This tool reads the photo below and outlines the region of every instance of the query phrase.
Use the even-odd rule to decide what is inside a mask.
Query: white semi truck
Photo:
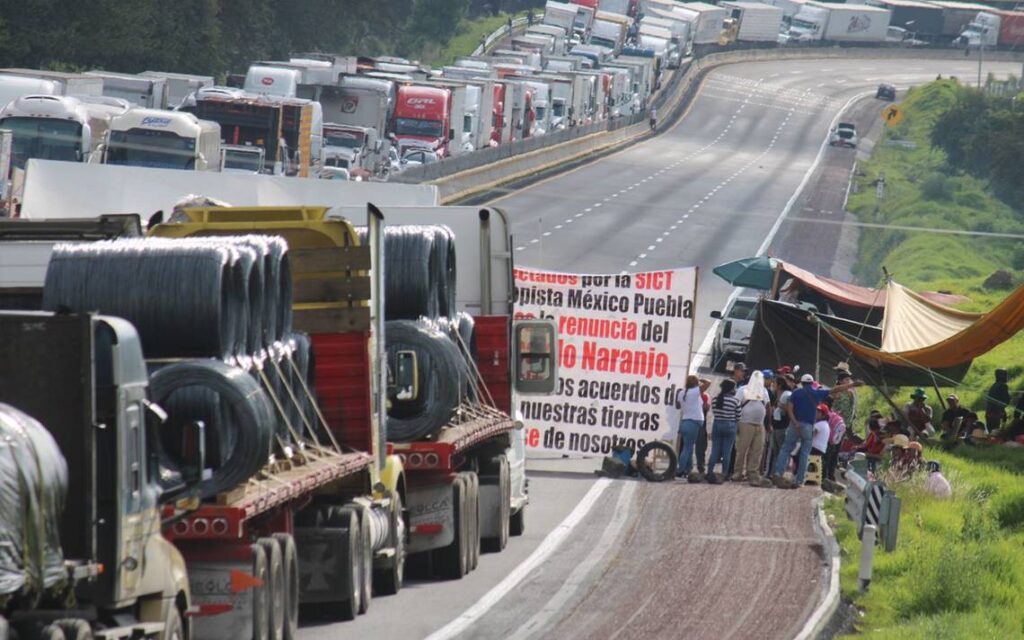
[[[102,163],[106,164],[199,171],[215,171],[220,169],[221,127],[215,122],[200,120],[190,113],[138,108],[111,119],[104,146]]]
[[[857,4],[832,4],[808,0],[791,20],[789,30],[780,40],[807,42],[820,40],[840,42],[881,42],[885,40],[891,17],[891,11],[879,7]]]

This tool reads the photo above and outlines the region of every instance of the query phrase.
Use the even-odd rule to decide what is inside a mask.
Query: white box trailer
[[[527,28],[525,35],[529,36],[550,38],[553,43],[551,55],[564,55],[567,47],[567,37],[562,31],[560,27],[550,25],[536,24]]]
[[[975,18],[980,12],[992,11],[992,7],[976,3],[962,2],[950,0],[931,0],[933,4],[943,8],[943,26],[941,35],[946,39],[956,39],[964,30]]]
[[[841,42],[884,42],[892,13],[883,8],[860,4],[835,4],[818,2],[808,0],[801,9],[791,20],[787,38],[799,42],[807,42],[821,40]]]
[[[85,74],[18,68],[5,68],[0,70],[0,75],[35,79],[53,82],[57,92],[50,95],[79,96],[84,95],[103,96],[103,79]]]
[[[676,6],[673,11],[691,21],[693,25],[693,45],[717,44],[721,36],[724,22],[729,13],[725,8],[702,2],[691,2]]]
[[[782,9],[778,7],[759,2],[753,2],[728,0],[723,2],[719,5],[731,12],[731,18],[738,22],[737,40],[743,42],[777,42],[782,21]]]
[[[565,36],[570,36],[574,33],[574,28],[578,13],[578,5],[552,1],[548,1],[545,6],[545,10],[542,20],[542,24],[556,27],[562,29]]]
[[[678,44],[681,56],[689,56],[692,52],[694,28],[694,23],[676,12],[658,7],[652,7],[646,15],[645,13],[645,19],[659,20],[668,24],[673,34],[674,41]]]
[[[166,82],[166,94],[167,108],[174,108],[183,103],[193,93],[205,87],[214,86],[215,82],[214,77],[206,76],[154,71],[146,71],[139,75],[144,77],[163,78]]]
[[[168,107],[165,78],[117,73],[99,70],[87,71],[86,75],[102,78],[104,96],[123,99],[140,107],[155,109],[164,109]]]
[[[778,7],[783,10],[783,21],[788,23],[794,16],[796,16],[809,0],[763,0],[768,4]]]

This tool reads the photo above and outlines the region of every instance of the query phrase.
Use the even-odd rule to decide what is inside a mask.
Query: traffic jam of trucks
[[[528,500],[523,432],[516,399],[557,388],[556,326],[515,315],[510,226],[501,208],[439,205],[436,187],[382,182],[410,168],[614,118],[644,116],[666,72],[691,57],[738,44],[799,46],[813,42],[1006,49],[1024,45],[1024,13],[946,0],[872,0],[867,4],[837,4],[806,0],[679,2],[672,0],[551,0],[543,14],[487,50],[436,69],[406,59],[297,52],[284,61],[261,60],[220,86],[210,77],[154,71],[137,74],[0,69],[0,142],[10,140],[5,211],[0,228],[0,439],[9,444],[0,460],[0,637],[78,640],[108,638],[289,640],[302,619],[354,619],[377,597],[398,593],[406,577],[460,579],[476,567],[481,551],[498,552],[525,529]]]

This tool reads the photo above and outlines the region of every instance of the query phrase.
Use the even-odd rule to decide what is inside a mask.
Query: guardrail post
[[[864,527],[862,539],[862,544],[859,571],[859,583],[861,592],[866,592],[872,579],[872,569],[876,535],[876,526],[868,524]]]

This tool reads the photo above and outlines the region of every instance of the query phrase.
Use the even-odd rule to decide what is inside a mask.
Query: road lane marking
[[[447,640],[460,634],[492,608],[548,559],[560,546],[591,510],[601,495],[612,484],[608,478],[600,478],[594,483],[580,502],[566,518],[548,534],[528,558],[514,569],[500,582],[464,612],[440,629],[429,635],[425,640]]]
[[[558,588],[544,606],[519,627],[513,635],[509,636],[510,640],[525,640],[532,637],[543,637],[554,617],[567,606],[579,590],[587,584],[591,574],[597,569],[600,563],[613,549],[624,527],[630,520],[632,503],[638,484],[634,482],[621,483],[622,488],[611,517],[598,541]]]

